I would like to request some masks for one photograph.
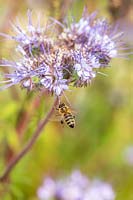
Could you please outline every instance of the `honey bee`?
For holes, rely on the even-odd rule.
[[[60,103],[58,107],[59,108],[56,108],[61,116],[62,117],[61,122],[62,125],[64,122],[65,121],[67,125],[71,128],[74,128],[75,126],[75,117],[72,113],[71,109],[64,103]]]

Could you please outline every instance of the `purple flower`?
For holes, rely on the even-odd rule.
[[[97,180],[93,180],[91,184],[87,191],[86,190],[85,196],[83,200],[113,200],[115,199],[115,195],[113,190],[110,184]]]
[[[99,67],[106,66],[108,65],[111,59],[118,56],[118,48],[121,44],[121,43],[120,39],[123,33],[113,33],[112,27],[109,25],[105,19],[95,19],[97,13],[95,12],[90,15],[91,16],[87,15],[86,10],[85,10],[83,14],[83,17],[76,23],[72,23],[71,26],[65,29],[64,30],[60,37],[61,40],[64,40],[65,44],[69,44],[70,38],[73,42],[73,44],[72,48],[74,45],[75,50],[79,49],[81,51],[79,52],[84,52],[85,57],[89,56],[90,58],[89,54],[95,56],[97,59],[99,63]]]
[[[43,78],[41,80],[41,84],[51,92],[56,94],[57,96],[61,95],[61,94],[63,91],[68,89],[67,80],[65,79],[63,79],[63,75],[61,71],[54,71],[54,73],[52,73],[48,75],[47,75]]]
[[[89,55],[86,60],[85,56],[84,58],[83,55],[79,52],[78,51],[78,56],[76,55],[77,53],[76,51],[75,55],[76,59],[76,65],[75,63],[74,68],[82,84],[91,83],[91,80],[96,77],[96,73],[93,69],[98,67],[99,66],[99,62],[98,64],[96,57],[94,56]]]
[[[50,34],[52,24],[48,24],[46,28],[40,26],[40,21],[39,17],[37,25],[33,24],[31,15],[32,15],[31,11],[28,11],[28,21],[27,28],[23,29],[20,25],[12,25],[16,33],[14,36],[7,35],[2,33],[0,35],[17,42],[16,47],[17,53],[19,53],[19,57],[16,61],[0,60],[0,67],[9,67],[9,73],[3,74],[0,81],[0,89],[4,89],[13,85],[20,84],[22,89],[23,88],[27,89],[28,91],[36,89],[41,90],[45,89],[52,94],[57,96],[61,96],[65,90],[69,90],[69,86],[74,86],[78,87],[87,86],[96,76],[97,72],[101,67],[105,67],[109,65],[111,59],[118,56],[118,49],[122,42],[120,41],[122,33],[115,33],[112,28],[105,19],[96,19],[97,11],[88,16],[87,10],[84,10],[83,15],[79,21],[80,22],[72,22],[70,27],[66,27],[59,22],[58,23],[55,19],[54,22],[62,26],[62,32],[59,36],[55,28],[55,35]]]
[[[42,186],[38,189],[37,193],[40,200],[46,200],[50,199],[55,195],[56,189],[56,183],[52,179],[47,177],[44,182]]]
[[[62,179],[54,180],[50,178],[47,177],[44,182],[42,186],[40,187],[39,188],[37,192],[38,198],[41,200],[52,200],[50,199],[57,200],[103,200],[113,200],[115,199],[115,195],[113,190],[110,184],[103,182],[99,180],[90,180],[79,171],[77,170],[75,171],[74,171],[68,176]]]
[[[40,26],[40,18],[38,18],[38,20],[37,25],[33,25],[32,18],[32,13],[29,9],[27,13],[28,20],[28,24],[26,29],[23,29],[20,24],[19,26],[18,24],[16,25],[12,24],[12,26],[17,35],[13,36],[8,35],[4,34],[1,34],[4,36],[9,39],[14,40],[18,42],[17,51],[21,53],[22,55],[26,56],[33,56],[35,50],[40,52],[44,53],[44,51],[49,51],[53,41],[50,37],[49,39],[46,34],[47,28],[41,27]]]

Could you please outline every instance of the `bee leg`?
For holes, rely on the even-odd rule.
[[[60,124],[64,124],[64,121],[63,120],[59,121],[62,123]]]
[[[73,115],[74,120],[75,118],[75,116]]]
[[[59,114],[54,115],[57,117],[62,116]]]

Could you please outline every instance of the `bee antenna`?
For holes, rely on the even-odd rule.
[[[70,107],[71,107],[71,104],[67,96],[66,96],[64,91],[63,90],[63,95],[65,98]]]
[[[71,107],[71,104],[69,100],[65,94],[65,92],[63,90],[62,93],[70,107]],[[58,101],[60,105],[61,103],[60,98],[58,96]]]

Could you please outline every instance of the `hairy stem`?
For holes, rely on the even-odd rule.
[[[0,178],[0,182],[5,181],[6,181],[7,178],[11,171],[16,165],[29,151],[32,148],[33,144],[34,144],[41,133],[42,129],[44,128],[52,114],[53,114],[55,108],[58,102],[58,98],[56,98],[51,108],[51,109],[43,120],[39,122],[38,126],[34,133],[32,137],[27,143],[19,154],[12,160],[11,161],[8,165],[3,174]]]

